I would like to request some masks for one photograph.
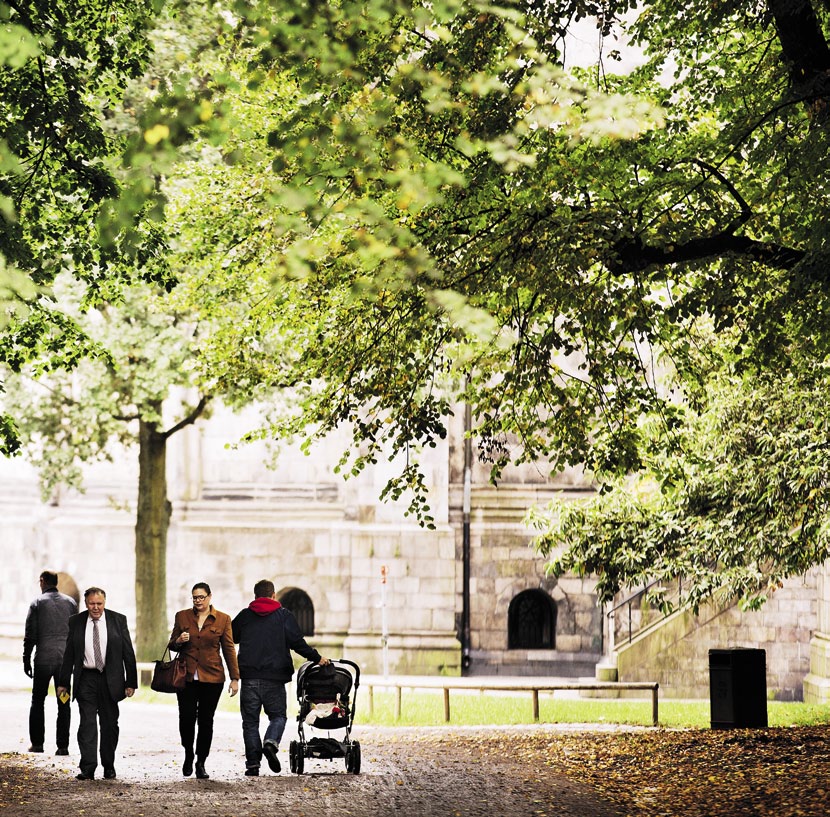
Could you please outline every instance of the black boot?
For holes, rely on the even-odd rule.
[[[196,760],[195,766],[195,770],[196,778],[201,779],[209,779],[209,775],[206,771],[204,765],[204,760]]]
[[[186,748],[184,761],[182,765],[182,772],[183,776],[188,777],[193,773],[193,764],[194,756],[192,750],[188,751]]]

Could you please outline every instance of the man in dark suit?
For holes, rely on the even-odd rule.
[[[71,686],[74,699],[78,702],[80,718],[78,733],[80,756],[78,780],[93,780],[98,758],[98,725],[100,722],[100,757],[105,779],[114,779],[116,775],[114,761],[119,733],[118,721],[119,709],[118,702],[133,695],[137,685],[137,666],[126,617],[114,611],[105,611],[106,593],[98,587],[91,587],[85,591],[84,597],[87,610],[69,618],[69,631],[60,672],[59,695],[66,694]]]

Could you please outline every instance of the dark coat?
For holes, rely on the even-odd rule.
[[[287,682],[291,679],[294,669],[290,649],[312,662],[319,662],[321,655],[305,641],[295,617],[290,611],[282,607],[266,615],[261,615],[248,608],[239,612],[233,621],[233,638],[240,646],[238,656],[239,669],[242,679],[261,679]]]
[[[104,672],[111,698],[117,702],[126,698],[126,688],[137,689],[138,683],[136,659],[126,617],[122,614],[106,609],[107,643]],[[59,685],[72,689],[72,696],[74,700],[80,675],[83,670],[86,626],[90,613],[86,610],[69,619],[69,630],[59,677]]]

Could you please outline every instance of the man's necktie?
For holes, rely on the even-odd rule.
[[[101,648],[97,619],[93,619],[93,650],[95,665],[96,669],[100,672],[102,672],[104,668],[104,661]]]

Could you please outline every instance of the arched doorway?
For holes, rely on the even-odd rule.
[[[60,571],[57,573],[58,579],[58,583],[57,587],[60,592],[69,596],[75,600],[76,604],[79,604],[81,596],[80,591],[74,579],[70,574]]]
[[[314,635],[314,607],[311,599],[306,592],[298,588],[288,588],[278,593],[278,600],[283,606],[292,612],[297,620],[301,633],[305,637]]]
[[[544,591],[537,589],[528,589],[515,596],[511,602],[508,611],[508,649],[555,649],[556,609],[555,602]]]

